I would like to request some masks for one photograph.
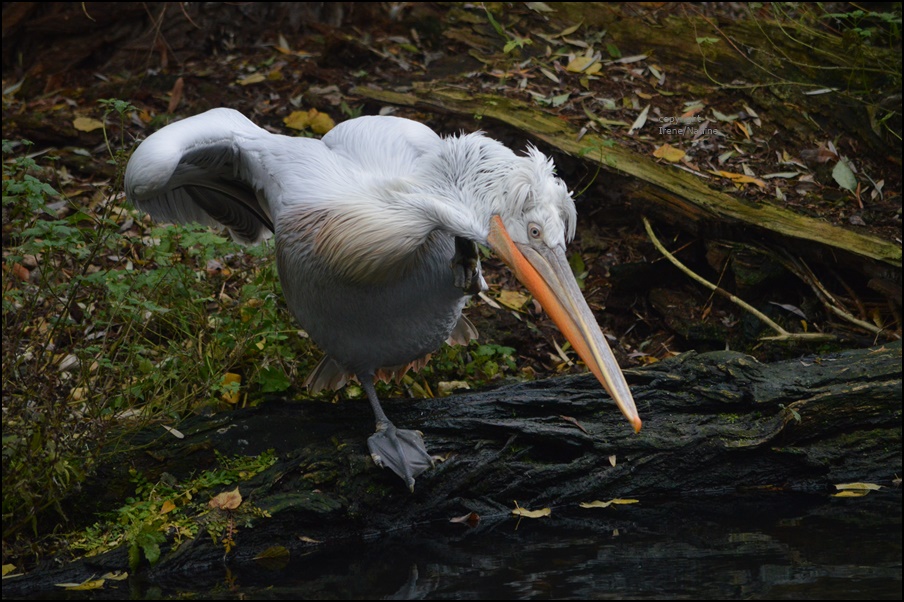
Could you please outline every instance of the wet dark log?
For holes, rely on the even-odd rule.
[[[273,448],[279,459],[272,468],[239,485],[245,502],[268,510],[272,516],[239,528],[236,548],[228,555],[205,534],[164,555],[150,573],[152,580],[170,581],[227,564],[248,562],[272,546],[285,546],[291,554],[309,553],[321,543],[447,524],[447,520],[473,512],[490,521],[509,516],[515,500],[524,508],[553,507],[553,515],[568,524],[583,512],[578,503],[632,497],[646,510],[681,498],[694,500],[729,491],[744,496],[810,494],[827,499],[839,482],[870,482],[887,486],[901,473],[901,344],[807,357],[767,365],[735,352],[692,353],[627,373],[645,426],[635,435],[591,376],[566,377],[506,386],[444,398],[388,401],[387,410],[397,424],[422,429],[431,451],[446,457],[435,469],[420,476],[413,495],[392,472],[376,468],[367,455],[366,440],[374,425],[366,401],[356,400],[333,404],[298,401],[273,401],[256,408],[191,419],[181,426],[186,439],[160,438],[142,456],[118,460],[100,471],[104,481],[85,497],[98,500],[130,466],[136,466],[153,481],[166,473],[180,480],[215,463],[214,453],[254,455]],[[127,570],[127,553],[123,550],[58,569],[3,582],[5,597],[40,591],[49,583],[82,580],[105,570]],[[590,522],[604,520],[607,529],[638,515],[622,512],[617,519],[581,518]]]

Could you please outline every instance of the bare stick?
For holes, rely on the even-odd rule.
[[[822,333],[790,333],[767,316],[741,299],[701,277],[683,264],[662,245],[653,232],[650,224],[646,217],[642,217],[647,234],[654,245],[668,260],[680,270],[694,280],[718,294],[728,299],[756,317],[776,332],[778,336],[764,337],[760,340],[767,341],[788,341],[795,340],[820,341],[835,340],[833,335]]]

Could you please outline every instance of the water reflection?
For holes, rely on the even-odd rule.
[[[634,599],[901,599],[901,491],[889,491],[859,499],[828,499],[824,496],[798,496],[787,493],[662,501],[609,509],[554,508],[552,518],[517,521],[511,517],[485,518],[477,529],[443,523],[426,524],[403,534],[317,546],[307,554],[297,554],[284,566],[272,571],[252,563],[232,568],[227,583],[220,568],[207,575],[212,591],[196,592],[205,580],[196,578],[191,588],[199,598],[294,599]],[[185,595],[185,583],[142,595]]]

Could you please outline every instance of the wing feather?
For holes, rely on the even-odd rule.
[[[157,220],[226,227],[239,242],[252,243],[267,237],[273,229],[273,222],[267,202],[259,192],[266,184],[255,177],[256,166],[253,160],[254,145],[246,147],[244,142],[270,135],[246,119],[238,112],[227,109],[215,109],[170,125],[147,138],[134,152],[126,170],[125,187],[127,198],[137,207]]]

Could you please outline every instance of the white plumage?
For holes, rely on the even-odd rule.
[[[287,303],[295,318],[327,355],[307,382],[315,389],[341,386],[349,375],[357,376],[368,394],[376,416],[377,432],[368,442],[376,463],[391,467],[413,489],[414,478],[433,463],[418,433],[396,429],[383,413],[372,385],[375,374],[399,374],[447,341],[463,343],[477,334],[460,312],[469,296],[485,287],[475,244],[489,245],[507,263],[544,306],[635,427],[641,428],[629,389],[570,272],[563,250],[575,232],[575,205],[565,185],[554,175],[551,161],[534,148],[519,157],[502,144],[479,133],[443,138],[421,123],[394,117],[362,117],[341,123],[320,140],[270,134],[231,109],[215,109],[167,126],[149,137],[135,150],[126,170],[125,186],[128,199],[157,220],[227,227],[236,240],[250,244],[274,234],[279,273]]]

